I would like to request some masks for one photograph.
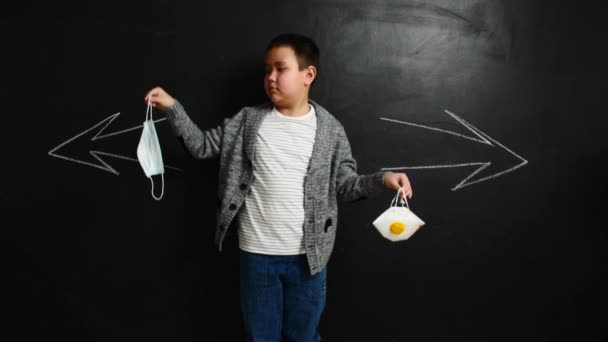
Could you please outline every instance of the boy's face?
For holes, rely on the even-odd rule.
[[[288,106],[294,104],[308,94],[309,87],[316,75],[316,67],[310,66],[300,71],[297,58],[293,49],[288,46],[279,46],[271,49],[267,52],[266,59],[266,72],[264,80],[264,86],[267,95],[275,105],[282,106]]]

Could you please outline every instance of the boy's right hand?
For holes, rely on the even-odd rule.
[[[164,110],[170,107],[175,103],[175,99],[172,97],[160,87],[155,87],[146,94],[145,99],[146,103],[151,103],[153,107],[156,107],[162,110]]]

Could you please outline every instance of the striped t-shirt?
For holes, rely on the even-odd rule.
[[[272,255],[293,255],[305,253],[303,224],[304,224],[303,190],[304,180],[312,153],[315,138],[317,122],[314,106],[310,105],[310,111],[305,115],[294,117],[283,115],[274,108],[264,119],[257,134],[254,159],[253,182],[239,215],[239,248],[248,252]]]

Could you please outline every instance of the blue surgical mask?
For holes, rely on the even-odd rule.
[[[154,122],[152,118],[152,106],[149,101],[146,112],[146,119],[144,123],[141,138],[137,150],[137,156],[145,174],[150,180],[152,184],[151,194],[154,199],[159,200],[163,197],[164,191],[164,167],[161,150],[155,128]],[[162,188],[160,197],[156,197],[154,194],[154,183],[151,176],[162,174]]]

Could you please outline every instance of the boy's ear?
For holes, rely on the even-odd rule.
[[[315,79],[317,75],[317,68],[311,65],[305,69],[305,85],[310,86],[313,82]]]

